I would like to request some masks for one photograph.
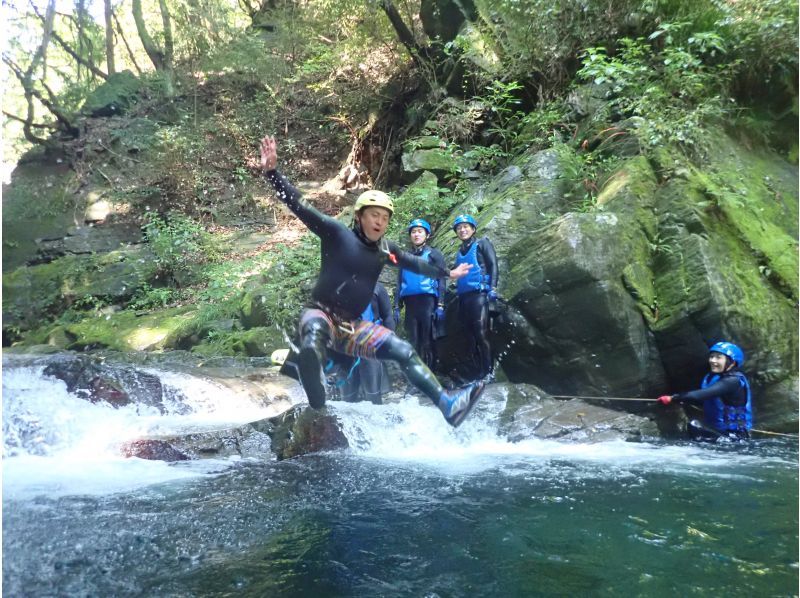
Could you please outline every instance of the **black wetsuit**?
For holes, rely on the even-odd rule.
[[[461,256],[466,255],[474,243],[477,243],[476,257],[482,273],[488,281],[479,288],[459,292],[459,320],[475,348],[473,359],[476,363],[474,370],[473,379],[480,379],[492,373],[492,364],[491,347],[489,341],[489,307],[488,292],[497,288],[499,281],[499,272],[495,250],[491,242],[486,238],[477,239],[473,236],[462,243],[458,251]]]
[[[725,409],[725,407],[709,402],[718,399],[729,408],[748,408],[749,386],[746,381],[742,383],[740,374],[736,371],[729,371],[720,375],[715,381],[702,388],[673,395],[673,400],[681,403],[689,401],[697,402],[703,405],[704,415],[704,421],[691,420],[688,425],[687,430],[692,437],[698,440],[713,440],[722,436],[744,439],[749,438],[749,424],[743,425],[738,429],[721,429],[717,417],[719,408]]]
[[[382,395],[390,389],[390,381],[386,365],[378,360],[358,359],[356,363],[351,363],[347,370],[343,372],[344,378],[340,391],[342,400],[353,402],[364,400],[377,404],[382,404]],[[378,283],[375,288],[371,304],[374,321],[393,331],[396,327],[390,299],[386,289],[382,284]]]
[[[324,318],[319,310],[308,309],[304,313],[300,328],[301,345],[312,345],[325,363],[324,353],[335,346],[339,350],[350,348],[340,335],[341,323],[357,322],[373,296],[373,291],[383,268],[387,264],[409,269],[424,275],[439,278],[448,276],[449,272],[402,250],[396,243],[383,239],[375,243],[366,238],[358,225],[351,229],[334,219],[321,213],[302,198],[298,190],[276,170],[270,170],[265,175],[273,186],[279,199],[315,234],[321,239],[321,269],[312,293],[313,306],[325,312],[330,319]],[[397,361],[409,380],[437,405],[443,391],[442,386],[414,351],[410,344],[396,336],[393,332],[387,331],[372,355],[378,359],[389,359]]]
[[[409,341],[426,364],[432,368],[436,358],[433,334],[433,320],[435,311],[438,306],[444,307],[444,299],[446,287],[446,278],[440,278],[436,280],[437,295],[426,293],[415,294],[399,297],[403,272],[402,268],[398,274],[396,302],[402,302],[405,308],[404,328]],[[438,249],[431,248],[427,259],[436,266],[444,269],[446,268],[444,256]],[[412,251],[414,255],[421,256],[428,247],[424,244],[420,247],[415,247]]]

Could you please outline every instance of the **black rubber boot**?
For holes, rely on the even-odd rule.
[[[326,357],[326,349],[330,339],[330,330],[327,322],[321,318],[314,318],[305,323],[301,332],[301,345],[297,360],[299,377],[311,407],[317,409],[324,407],[326,399],[326,388],[323,367]]]

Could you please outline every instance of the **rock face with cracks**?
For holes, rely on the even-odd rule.
[[[748,356],[743,369],[753,384],[756,421],[763,428],[794,430],[797,422],[797,295],[797,169],[773,155],[748,150],[719,132],[708,164],[701,169],[666,152],[654,161],[641,156],[625,159],[600,191],[593,205],[576,206],[565,200],[566,184],[557,153],[550,149],[522,157],[492,181],[473,191],[470,199],[451,214],[469,212],[478,219],[478,236],[488,236],[496,247],[500,264],[500,293],[504,300],[493,324],[492,343],[504,373],[510,381],[532,383],[555,395],[650,397],[697,388],[707,368],[708,347],[721,339],[738,343]],[[456,302],[451,300],[448,310],[448,335],[440,348],[445,371],[464,369],[465,343],[456,319]],[[438,234],[434,241],[451,263],[458,244],[452,234]]]

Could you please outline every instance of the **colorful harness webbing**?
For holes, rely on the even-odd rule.
[[[322,317],[328,323],[332,338],[332,349],[346,355],[370,359],[375,359],[376,352],[393,332],[389,329],[379,324],[362,320],[354,320],[350,321],[342,320],[320,306],[305,310],[301,318],[300,327],[308,320]]]

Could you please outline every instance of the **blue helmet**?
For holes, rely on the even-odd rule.
[[[432,234],[431,233],[431,226],[426,220],[422,219],[413,219],[409,224],[407,228],[407,232],[410,233],[411,229],[416,227],[420,227],[426,230],[428,235]]]
[[[473,229],[477,229],[477,223],[474,218],[470,215],[466,214],[462,214],[457,216],[453,224],[453,230],[455,230],[459,224],[466,223],[472,225]]]
[[[718,342],[709,348],[709,353],[714,352],[722,354],[726,356],[736,363],[740,367],[744,364],[745,356],[743,350],[735,344],[723,341],[724,342]]]

